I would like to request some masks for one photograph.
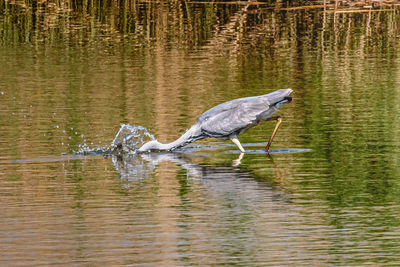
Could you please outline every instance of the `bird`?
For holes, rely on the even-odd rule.
[[[139,153],[153,151],[173,151],[195,141],[209,137],[213,137],[222,140],[231,140],[239,149],[243,154],[245,151],[238,138],[240,134],[264,121],[271,121],[275,120],[276,124],[271,136],[264,150],[268,153],[272,142],[282,120],[280,116],[272,116],[282,106],[292,101],[290,94],[294,91],[289,88],[287,89],[280,89],[270,93],[263,95],[239,98],[220,104],[208,110],[198,117],[193,126],[186,131],[180,138],[170,143],[161,143],[156,140],[149,141],[141,146],[137,151]]]

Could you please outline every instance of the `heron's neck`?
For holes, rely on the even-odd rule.
[[[159,145],[159,150],[173,150],[184,146],[192,142],[191,137],[187,132],[186,133],[181,136],[181,137],[174,141],[169,143],[158,143]]]
[[[169,143],[161,143],[157,141],[151,141],[143,145],[139,150],[141,152],[152,150],[170,151],[184,146],[194,141],[201,139],[200,135],[196,135],[196,128],[192,127],[181,136],[181,137],[174,141]]]

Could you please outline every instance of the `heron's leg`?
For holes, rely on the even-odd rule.
[[[265,151],[268,152],[274,137],[275,136],[278,129],[280,125],[282,120],[280,116],[275,116],[277,117],[272,117],[266,120],[268,121],[272,120],[276,120],[277,122],[274,129],[272,134],[266,147],[265,146]]]
[[[240,142],[236,136],[232,136],[234,137],[230,137],[230,139],[233,143],[237,145],[241,152],[244,153],[245,151]]]

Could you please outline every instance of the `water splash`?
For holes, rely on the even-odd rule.
[[[137,149],[141,147],[145,143],[152,140],[156,140],[154,136],[148,132],[147,128],[140,126],[134,126],[127,124],[121,124],[120,128],[114,138],[110,145],[100,148],[93,149],[85,144],[80,146],[79,150],[74,153],[77,154],[83,154],[88,155],[92,154],[111,155],[131,155],[136,154]]]
[[[152,140],[156,140],[154,136],[148,132],[147,128],[140,126],[132,126],[128,124],[122,124],[118,132],[114,138],[111,144],[111,148],[112,154],[134,154],[138,148],[139,148],[145,143]]]

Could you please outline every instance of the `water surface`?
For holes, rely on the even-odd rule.
[[[395,265],[400,264],[400,163],[399,93],[400,83],[400,15],[398,7],[388,5],[375,7],[332,5],[298,8],[321,3],[313,1],[278,2],[267,5],[235,3],[108,1],[76,3],[72,1],[40,3],[0,1],[0,211],[0,265],[98,265],[193,266],[330,265],[334,266]],[[99,148],[110,145],[121,123],[144,126],[161,142],[172,141],[190,127],[201,113],[218,104],[235,98],[262,94],[287,87],[294,88],[293,101],[280,110],[283,122],[272,146],[274,153],[269,157],[260,151],[272,132],[275,123],[263,123],[239,137],[248,152],[241,158],[235,146],[227,142],[211,139],[197,142],[176,153],[155,153],[125,157],[105,157],[101,155],[73,155],[82,148]]]

